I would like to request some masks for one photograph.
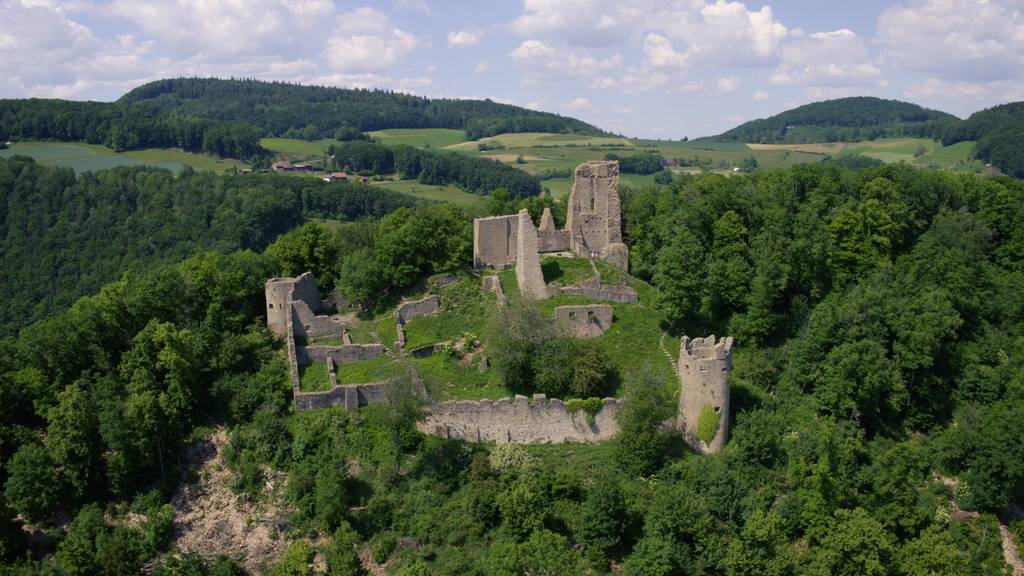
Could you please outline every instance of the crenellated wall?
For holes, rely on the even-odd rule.
[[[436,403],[430,406],[426,416],[416,425],[421,432],[445,438],[461,439],[471,442],[526,443],[597,442],[608,440],[618,432],[617,413],[621,405],[619,400],[608,398],[604,400],[604,405],[591,420],[582,408],[571,414],[562,400],[548,399],[543,394],[535,394],[532,401],[525,396],[495,400],[465,401],[452,401]]]

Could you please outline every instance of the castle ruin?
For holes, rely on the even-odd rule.
[[[714,335],[706,338],[696,338],[692,340],[684,336],[681,341],[678,366],[680,386],[679,404],[676,426],[693,449],[702,453],[714,453],[720,451],[728,438],[730,386],[727,376],[732,366],[731,358],[733,338],[729,337],[717,341]]]
[[[550,211],[545,208],[539,228],[534,228],[531,220],[528,230],[530,234],[526,246],[536,245],[536,253],[572,252],[583,257],[603,259],[623,271],[628,271],[628,247],[622,242],[619,188],[619,161],[589,161],[576,167],[575,180],[569,196],[566,226],[562,231],[556,228]],[[524,231],[523,219],[521,214],[474,219],[473,263],[478,268],[489,266],[500,269],[513,265],[519,259]]]

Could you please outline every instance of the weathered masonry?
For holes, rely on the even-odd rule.
[[[363,384],[337,385],[337,366],[378,358],[386,353],[384,347],[378,344],[316,345],[316,338],[339,338],[343,342],[348,342],[343,326],[332,318],[319,313],[325,311],[314,276],[308,272],[296,278],[273,278],[267,281],[265,287],[268,328],[278,336],[285,338],[294,403],[297,410],[335,406],[344,406],[351,411],[362,405],[385,402],[388,381]],[[300,385],[299,364],[326,363],[331,386],[331,390],[320,392],[303,392]],[[297,346],[296,336],[302,336],[309,345]]]
[[[731,357],[733,338],[729,337],[717,341],[714,335],[704,338],[682,338],[678,365],[680,388],[677,428],[694,450],[704,453],[719,452],[725,444],[728,436],[729,418],[730,385],[727,376],[732,366]]]
[[[569,196],[567,223],[564,230],[556,229],[550,211],[545,209],[539,228],[534,228],[532,222],[526,229],[521,214],[474,219],[474,267],[490,266],[499,269],[513,265],[519,259],[524,235],[528,235],[526,247],[536,246],[535,253],[552,253],[572,251],[580,256],[603,259],[624,271],[628,270],[628,249],[622,241],[619,187],[619,167],[617,161],[590,161],[576,167],[574,184]]]

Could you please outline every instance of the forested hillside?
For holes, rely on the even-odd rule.
[[[964,141],[976,140],[973,155],[977,158],[990,163],[1016,178],[1024,178],[1024,102],[1017,102],[993,107],[973,114],[968,119],[949,125],[942,134],[943,145],[949,145]]]
[[[771,143],[808,143],[856,141],[886,137],[902,136],[940,138],[945,126],[957,120],[955,116],[909,103],[872,97],[849,97],[812,103],[763,119],[750,121],[706,140],[716,142]]]
[[[72,304],[80,296],[93,293],[128,270],[145,271],[160,263],[175,262],[190,255],[209,250],[227,253],[242,249],[261,250],[278,236],[312,218],[354,220],[367,216],[378,216],[417,202],[408,196],[359,184],[327,184],[317,179],[265,175],[222,176],[186,171],[178,177],[167,171],[147,168],[122,168],[80,175],[67,168],[44,167],[23,156],[0,161],[0,285],[0,334],[9,334],[36,319],[48,317]]]
[[[283,353],[264,327],[263,280],[308,269],[370,306],[431,274],[464,270],[471,254],[471,215],[451,205],[418,206],[341,228],[310,222],[282,235],[261,253],[206,254],[129,275],[0,344],[0,485],[0,559],[14,574],[241,575],[231,560],[174,554],[171,497],[181,482],[199,482],[183,448],[224,425],[223,461],[238,504],[283,499],[287,517],[255,517],[289,545],[258,572],[271,575],[366,574],[366,566],[398,575],[513,575],[530,574],[898,576],[1005,574],[997,512],[1019,538],[1024,528],[1011,514],[1024,495],[1024,182],[891,166],[855,171],[826,163],[736,176],[683,176],[664,188],[625,192],[622,215],[634,274],[653,283],[660,300],[641,303],[661,312],[670,335],[734,335],[730,439],[720,455],[697,455],[661,426],[676,404],[651,370],[624,371],[621,434],[609,443],[526,446],[473,444],[420,435],[413,424],[421,408],[404,383],[386,405],[293,412]],[[270,192],[250,194],[255,208],[244,209],[250,195],[228,196],[230,178],[207,193],[233,198],[205,214],[226,213],[229,234],[282,216]],[[8,195],[7,210],[33,214],[19,226],[70,217],[66,203]],[[68,174],[19,160],[5,166],[37,174],[12,190],[57,179],[76,189]],[[512,200],[502,192],[487,203],[492,212],[539,205],[544,199]],[[118,185],[170,177],[160,171],[111,171]],[[191,226],[184,205],[161,218],[166,227]],[[306,209],[305,193],[282,213]],[[510,315],[530,312],[510,301]],[[195,196],[189,174],[181,184]]]
[[[465,130],[468,140],[509,132],[569,132],[598,135],[604,133],[599,128],[575,119],[486,100],[430,99],[412,95],[380,90],[348,89],[251,80],[227,80],[204,78],[179,78],[151,82],[129,92],[118,101],[123,104],[147,103],[182,115],[223,121],[248,123],[257,127],[267,135],[313,139],[333,136],[341,127],[354,127],[363,132],[391,128],[449,128]]]

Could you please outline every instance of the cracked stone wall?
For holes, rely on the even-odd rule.
[[[578,338],[590,338],[600,336],[610,328],[613,320],[613,310],[612,306],[604,304],[596,305],[580,305],[560,306],[555,308],[554,315],[557,322],[571,335]]]
[[[544,280],[537,248],[538,244],[538,237],[528,211],[524,209],[518,213],[518,228],[516,266],[516,277],[520,293],[523,297],[534,300],[539,300],[548,298],[547,286]]]
[[[628,270],[628,249],[622,241],[619,187],[619,161],[607,161],[589,161],[576,167],[574,183],[570,193],[566,227],[571,237],[571,249],[581,256],[602,258],[622,270]]]
[[[570,413],[563,401],[556,399],[547,399],[543,394],[535,394],[532,401],[525,396],[495,400],[465,401],[453,401],[437,403],[430,406],[424,419],[416,424],[421,432],[444,438],[456,438],[471,442],[522,443],[600,442],[612,438],[619,430],[615,416],[622,405],[619,400],[608,398],[604,400],[604,404],[591,421],[583,409]]]
[[[404,302],[397,307],[395,311],[395,316],[399,323],[404,324],[415,318],[435,313],[439,310],[439,300],[437,295],[430,295],[419,300]]]
[[[474,267],[492,266],[499,269],[507,267],[514,263],[516,255],[516,238],[518,234],[518,215],[507,215],[474,219]]]

